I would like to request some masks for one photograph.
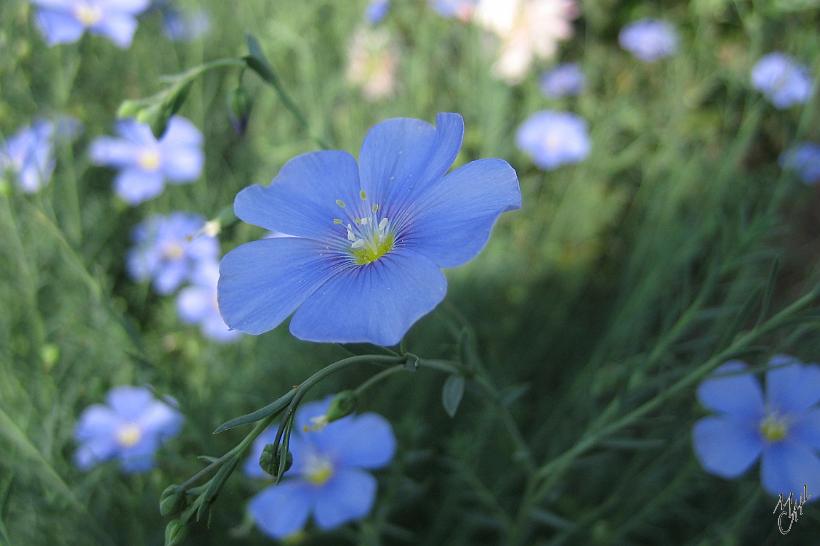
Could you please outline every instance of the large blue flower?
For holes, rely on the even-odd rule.
[[[74,458],[75,463],[81,470],[86,470],[104,461],[115,458],[119,460],[123,470],[130,473],[141,472],[152,469],[154,453],[164,441],[178,434],[183,421],[181,414],[166,402],[155,399],[148,388],[123,386],[114,388],[108,393],[106,405],[96,404],[84,409],[75,428],[75,438],[79,445]]]
[[[195,214],[176,212],[167,216],[157,215],[150,217],[134,228],[132,235],[134,246],[129,252],[127,258],[128,271],[132,278],[139,281],[152,280],[155,288],[159,294],[169,294],[190,278],[200,264],[216,260],[219,252],[219,246],[216,239],[206,234],[197,234],[205,223],[205,219]]]
[[[622,47],[644,62],[652,62],[674,54],[678,49],[678,37],[677,33],[672,25],[664,21],[652,19],[644,19],[634,22],[623,28],[619,35],[619,42]]]
[[[811,96],[812,80],[807,67],[797,63],[792,57],[775,51],[764,56],[752,68],[752,84],[758,91],[762,92],[777,109],[784,109],[796,104],[806,103]]]
[[[703,382],[698,389],[698,397],[703,405],[718,414],[698,421],[693,428],[693,439],[695,452],[702,465],[708,472],[727,478],[735,478],[747,471],[757,459],[761,458],[761,473],[763,486],[770,494],[787,496],[791,491],[799,497],[805,484],[810,492],[820,491],[820,405],[820,366],[813,364],[805,365],[790,356],[775,356],[766,375],[767,390],[765,400],[759,384],[751,374],[742,372],[748,368],[740,361],[730,361],[719,368],[714,376]]]
[[[194,182],[199,176],[203,168],[202,136],[198,129],[188,120],[180,116],[173,116],[169,122],[167,130],[158,141],[148,126],[132,120],[123,120],[116,125],[120,138],[104,137],[97,138],[92,144],[90,155],[94,163],[114,167],[120,170],[115,182],[115,192],[124,200],[133,206],[161,194],[166,180],[178,184]]]
[[[459,114],[438,114],[436,127],[417,119],[392,119],[374,126],[365,137],[358,162],[344,151],[319,151],[298,156],[285,165],[269,187],[252,186],[237,194],[234,206],[237,216],[245,221],[289,236],[245,243],[222,258],[219,286],[219,307],[228,326],[256,335],[274,328],[295,311],[290,324],[291,333],[300,339],[324,342],[369,342],[382,345],[397,344],[412,324],[443,300],[447,284],[441,268],[455,267],[469,261],[483,248],[500,213],[520,207],[521,199],[516,172],[501,159],[480,159],[446,174],[461,146],[464,124]]]
[[[582,161],[589,153],[591,146],[585,120],[573,113],[545,110],[536,113],[529,117],[519,128],[516,135],[517,146],[531,157],[537,166],[546,170],[553,170],[563,165],[576,163]]]
[[[37,21],[49,45],[76,42],[86,30],[107,37],[119,47],[126,48],[130,46],[137,24],[136,16],[148,8],[151,0],[31,0],[32,3],[38,6]]]
[[[803,142],[797,144],[783,153],[780,158],[780,163],[783,168],[796,172],[802,181],[806,184],[815,184],[820,182],[820,144],[812,142]]]
[[[54,141],[56,137],[71,138],[80,130],[80,123],[71,118],[63,118],[55,122],[43,119],[37,120],[29,126],[24,127],[4,142],[0,143],[0,175],[7,170],[11,171],[16,178],[19,188],[26,193],[34,193],[50,181],[55,167],[54,150]]]
[[[292,467],[288,470],[282,483],[263,490],[250,501],[249,510],[257,525],[267,534],[279,540],[302,530],[311,514],[319,527],[324,530],[335,528],[345,523],[365,517],[371,510],[377,490],[377,480],[366,470],[384,467],[393,459],[396,442],[391,426],[385,419],[373,412],[345,417],[322,427],[316,425],[327,410],[330,399],[323,401],[306,404],[297,412],[295,430],[290,439],[289,448],[293,458]],[[274,442],[276,429],[269,429],[257,438],[244,468],[246,475],[255,478],[269,477],[260,467],[258,461],[265,445]]]

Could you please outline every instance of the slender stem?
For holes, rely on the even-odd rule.
[[[383,370],[372,376],[360,385],[353,391],[357,398],[360,396],[370,388],[396,373],[408,371],[408,369],[403,365],[398,365]]]

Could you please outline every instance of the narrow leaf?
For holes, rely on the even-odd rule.
[[[442,393],[442,401],[445,411],[451,418],[454,417],[462,400],[465,386],[465,380],[463,376],[454,374],[448,377],[443,386]]]

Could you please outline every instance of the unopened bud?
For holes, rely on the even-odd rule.
[[[162,516],[169,516],[174,515],[180,511],[184,507],[185,501],[185,493],[179,489],[178,485],[171,485],[165,489],[161,495],[159,504],[160,508],[160,512]]]
[[[180,519],[173,519],[167,525],[165,531],[165,546],[175,546],[181,543],[186,538],[188,531],[187,527]]]
[[[250,96],[244,88],[240,86],[229,91],[227,97],[227,102],[230,120],[233,127],[237,134],[242,135],[246,130],[252,106],[252,100]]]
[[[274,444],[267,444],[264,448],[260,456],[259,463],[260,467],[267,473],[275,477],[279,470],[279,462],[280,460],[278,454],[275,450]],[[293,463],[293,459],[292,455],[289,451],[287,454],[284,471],[290,469]]]
[[[326,418],[328,423],[338,420],[354,412],[357,406],[358,398],[355,392],[351,390],[347,390],[336,394],[330,403],[326,414]]]

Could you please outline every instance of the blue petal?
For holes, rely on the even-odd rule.
[[[251,334],[260,334],[275,328],[293,312],[302,302],[331,276],[334,264],[328,257],[323,255],[323,247],[317,242],[299,238],[275,238],[256,241],[242,245],[225,255],[220,265],[220,276],[218,284],[218,294],[219,308],[223,318],[230,327]]]
[[[107,396],[107,403],[120,418],[129,421],[136,421],[154,400],[152,393],[147,388],[139,387],[122,386],[111,389]]]
[[[800,413],[820,402],[820,365],[803,365],[796,358],[785,355],[779,355],[772,358],[770,362],[771,367],[766,375],[767,389],[767,402],[776,410],[786,413]]]
[[[759,383],[751,374],[734,375],[721,378],[716,376],[722,373],[733,374],[747,369],[746,363],[738,361],[729,361],[716,369],[713,375],[699,386],[697,393],[698,398],[705,408],[732,416],[755,419],[762,418],[764,411],[763,398]]]
[[[693,428],[693,445],[697,457],[706,471],[727,478],[734,478],[744,473],[754,462],[760,454],[763,444],[754,422],[737,420],[731,417],[708,417],[698,421]]]
[[[436,118],[436,127],[418,119],[400,118],[387,120],[371,128],[364,141],[360,152],[359,161],[361,183],[371,203],[380,205],[382,216],[392,219],[396,218],[421,195],[439,183],[456,158],[462,143],[464,129],[462,116],[454,113],[439,113]]]
[[[189,276],[189,265],[183,260],[173,260],[162,264],[156,273],[153,282],[155,290],[160,294],[165,295],[169,294],[178,288]]]
[[[322,151],[303,154],[294,158],[284,165],[277,176],[269,186],[254,185],[244,189],[236,196],[234,207],[236,215],[245,222],[285,234],[323,240],[334,234],[344,240],[346,232],[343,226],[334,224],[334,219],[342,219],[344,224],[352,223],[352,218],[365,216],[363,209],[366,205],[360,197],[358,168],[353,157],[345,152],[337,151]],[[345,204],[344,209],[337,203],[337,199]]]
[[[324,284],[308,297],[294,315],[290,325],[290,332],[298,338],[308,341],[349,343],[366,342],[387,346],[397,344],[416,321],[435,307],[445,297],[447,284],[446,279],[438,267],[427,258],[407,249],[396,248],[372,264],[345,269]]]
[[[211,291],[204,287],[198,286],[188,286],[180,291],[176,299],[178,313],[182,321],[190,324],[197,323],[205,318],[208,314],[211,308],[211,301],[212,295]]]
[[[153,146],[158,143],[153,134],[149,126],[132,119],[126,119],[117,122],[116,127],[117,133],[122,137],[136,144]]]
[[[790,437],[796,442],[804,444],[814,449],[820,450],[820,407],[804,414],[799,417],[789,430]]]
[[[774,495],[782,494],[785,499],[791,491],[798,498],[802,492],[805,484],[813,499],[819,498],[816,492],[820,491],[820,459],[815,452],[808,447],[794,442],[784,441],[769,445],[763,452],[761,470],[764,489]]]
[[[140,473],[145,472],[153,468],[154,464],[154,455],[159,446],[159,438],[151,435],[144,435],[137,444],[130,447],[121,449],[118,455],[121,467],[125,473]]]
[[[139,152],[144,148],[126,139],[108,137],[99,137],[93,141],[90,150],[90,156],[93,163],[100,165],[105,165],[117,167],[127,167],[135,165],[137,162]]]
[[[68,13],[46,9],[41,9],[37,14],[36,18],[38,24],[46,38],[49,45],[75,42],[81,37],[85,29],[83,25],[74,17]]]
[[[391,425],[386,419],[374,413],[367,413],[350,417],[331,423],[317,435],[317,442],[321,447],[323,452],[330,455],[336,464],[340,467],[349,467],[373,469],[383,467],[391,461],[395,453],[396,441]]]
[[[332,529],[347,522],[363,518],[369,513],[374,503],[377,487],[376,479],[366,472],[355,469],[342,469],[337,471],[328,483],[316,492],[315,505],[315,519],[319,527],[325,530]]]
[[[516,173],[508,163],[499,159],[485,159],[472,162],[449,174],[413,207],[417,211],[409,218],[406,230],[399,224],[396,229],[400,232],[401,243],[430,259],[441,267],[455,267],[468,261],[481,251],[489,238],[493,225],[501,213],[521,207],[521,195]]]
[[[202,136],[198,129],[188,120],[179,116],[174,116],[170,121],[166,132],[160,141],[163,173],[173,182],[189,182],[198,178],[201,174],[204,161],[204,155],[201,149],[202,143]]]
[[[118,415],[108,407],[100,404],[95,404],[85,409],[81,415],[75,427],[74,436],[78,442],[83,442],[97,438],[115,437],[117,428],[120,423],[120,419]]]
[[[131,15],[124,13],[107,13],[97,24],[92,27],[92,32],[103,35],[108,38],[117,46],[121,48],[128,48],[131,44],[134,33],[137,27],[137,20]]]
[[[79,445],[73,456],[73,463],[81,470],[86,471],[100,463],[110,459],[115,455],[118,448],[116,441],[114,437],[102,437],[91,440]]]
[[[286,481],[277,486],[269,487],[252,498],[249,504],[249,511],[255,522],[264,533],[276,539],[282,539],[303,529],[306,523],[313,503],[312,492],[309,485],[296,481]]]
[[[117,195],[127,203],[131,205],[136,205],[153,198],[161,194],[164,188],[164,180],[161,172],[147,172],[129,168],[120,172],[115,180],[115,191]]]
[[[146,407],[136,421],[145,436],[151,436],[163,440],[174,436],[178,434],[184,420],[180,412],[167,403],[159,400],[154,400]]]
[[[106,0],[106,7],[112,10],[133,14],[137,14],[147,9],[150,3],[150,0]]]

